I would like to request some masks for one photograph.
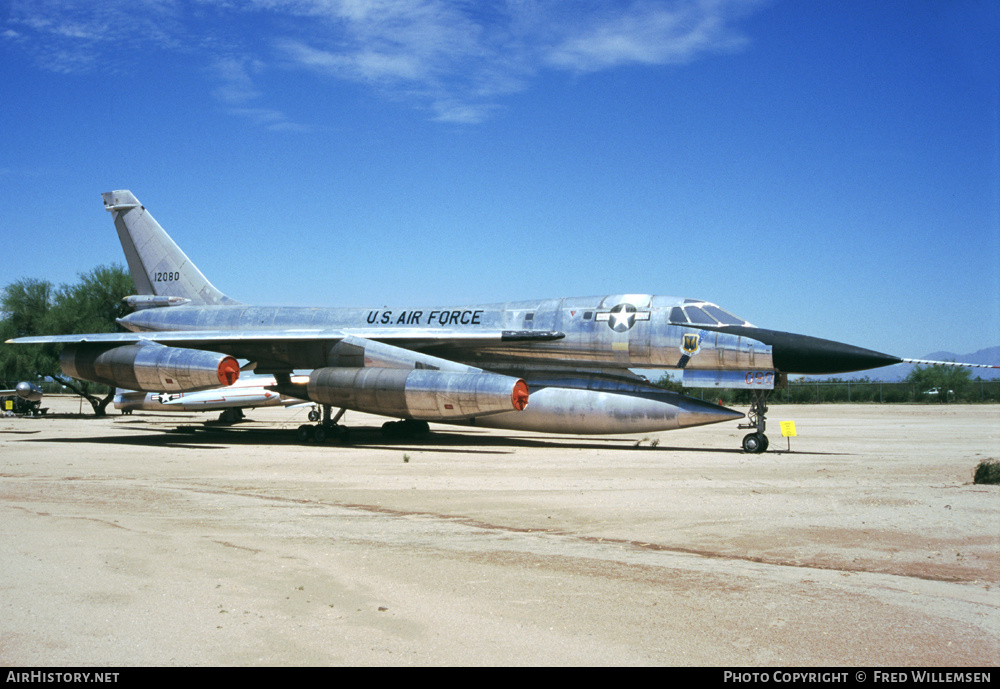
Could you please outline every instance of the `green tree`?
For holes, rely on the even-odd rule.
[[[906,377],[906,382],[914,385],[918,399],[929,401],[947,402],[959,399],[965,392],[969,385],[971,375],[968,369],[962,367],[939,365],[918,366]]]
[[[115,320],[127,314],[129,308],[121,301],[125,296],[135,293],[133,282],[126,269],[118,264],[96,267],[89,272],[79,274],[79,282],[53,290],[51,283],[33,279],[21,279],[5,287],[0,298],[0,308],[3,318],[0,322],[0,335],[3,341],[14,337],[109,332],[120,330]],[[5,345],[0,345],[0,376],[7,381],[53,379],[88,400],[97,415],[103,415],[114,396],[113,389],[99,396],[96,388],[103,388],[87,381],[78,381],[64,376],[58,364],[61,345]]]
[[[51,312],[48,325],[58,334],[117,332],[121,330],[115,320],[130,313],[130,308],[122,301],[124,297],[135,293],[134,284],[128,272],[118,264],[107,266],[98,266],[88,273],[79,274],[80,281],[72,285],[62,285],[54,296],[54,307]]]
[[[685,391],[681,382],[673,379],[669,373],[664,373],[658,380],[653,382],[653,385],[673,392],[684,393]]]
[[[48,333],[50,312],[54,301],[54,292],[52,284],[46,281],[27,278],[22,278],[7,286],[0,295],[0,311],[3,315],[0,325],[0,343],[12,338]],[[0,344],[0,378],[4,388],[11,388],[18,382],[25,379],[34,380],[44,375],[39,372],[58,370],[58,352],[54,346],[16,346]]]

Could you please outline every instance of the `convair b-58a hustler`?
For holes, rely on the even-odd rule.
[[[650,385],[629,369],[658,369],[681,372],[684,387],[737,388],[753,391],[742,449],[762,453],[768,446],[765,427],[768,394],[791,374],[836,374],[913,361],[837,342],[759,328],[709,302],[672,297],[628,294],[430,308],[346,308],[262,307],[239,303],[212,285],[129,190],[103,193],[104,206],[112,215],[138,294],[125,299],[136,310],[118,322],[130,332],[121,333],[17,338],[14,343],[65,343],[59,365],[68,376],[132,390],[161,393],[198,391],[235,383],[242,369],[275,377],[274,391],[324,406],[324,420],[314,428],[317,438],[338,432],[337,422],[346,409],[393,417],[388,427],[399,432],[424,430],[428,421],[567,434],[652,433],[744,418],[743,413]],[[292,371],[309,371],[307,380],[292,379]]]

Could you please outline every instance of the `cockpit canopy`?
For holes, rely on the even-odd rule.
[[[748,322],[726,311],[714,304],[706,302],[686,299],[684,307],[679,306],[673,307],[670,312],[669,318],[670,324],[713,327],[733,325],[755,327]]]

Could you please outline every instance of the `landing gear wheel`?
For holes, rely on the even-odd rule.
[[[744,451],[748,453],[755,454],[763,453],[767,448],[769,444],[767,437],[761,433],[750,433],[743,438],[742,445]]]
[[[769,441],[765,434],[766,422],[767,402],[771,389],[753,389],[752,394],[752,400],[750,408],[747,414],[750,423],[740,425],[739,429],[750,429],[754,431],[743,438],[742,447],[745,452],[753,454],[763,453],[768,449]]]
[[[404,420],[387,422],[383,424],[382,429],[383,438],[392,439],[407,439],[416,437],[430,433],[429,424],[425,421],[409,419]]]
[[[321,444],[331,440],[337,440],[345,444],[350,443],[350,432],[347,427],[334,424],[330,424],[326,425],[322,424],[302,424],[296,431],[296,440],[301,443],[305,444],[311,442],[315,442]]]
[[[225,424],[233,424],[242,421],[245,417],[242,408],[235,407],[233,408],[225,409],[220,413],[219,422]]]
[[[320,420],[321,416],[321,413],[318,409],[314,408],[308,412],[308,420],[312,422],[316,422]]]
[[[313,426],[306,424],[299,426],[296,432],[296,438],[298,442],[303,443],[309,442],[313,435]]]

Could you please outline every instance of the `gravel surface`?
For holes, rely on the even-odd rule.
[[[347,412],[354,443],[298,444],[294,436],[304,410],[251,410],[246,423],[221,427],[210,414],[79,415],[77,398],[46,397],[47,418],[0,418],[0,665],[743,665],[986,666],[1000,660],[1000,487],[972,484],[977,463],[1000,456],[1000,407],[993,405],[851,405],[771,406],[768,454],[744,455],[736,423],[645,436],[575,437],[433,426],[421,440],[384,440],[377,431],[381,418]],[[789,441],[780,436],[778,420],[796,420],[798,436]]]

